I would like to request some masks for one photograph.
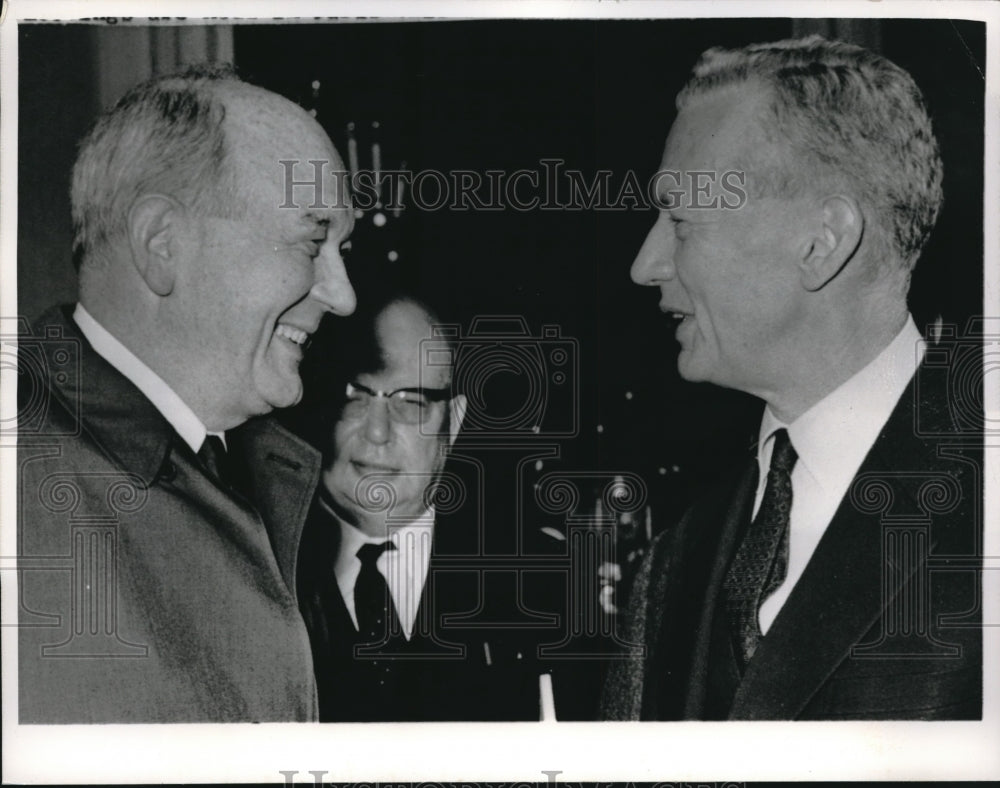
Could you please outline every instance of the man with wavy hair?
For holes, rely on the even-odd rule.
[[[615,664],[605,686],[604,716],[614,719],[921,719],[981,717],[982,682],[979,580],[976,563],[981,537],[978,436],[957,424],[931,354],[907,309],[910,274],[937,219],[942,200],[942,163],[923,99],[909,74],[884,58],[853,45],[813,38],[705,51],[681,93],[662,159],[660,214],[631,268],[634,282],[660,288],[662,311],[677,322],[680,376],[749,392],[766,403],[758,440],[743,474],[695,505],[654,543],[633,587],[626,639],[645,645],[644,656]],[[734,202],[722,186],[741,183],[747,199]]]

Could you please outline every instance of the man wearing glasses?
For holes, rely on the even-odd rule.
[[[434,338],[433,325],[438,322],[430,308],[409,295],[387,295],[371,300],[347,329],[358,356],[341,385],[342,401],[299,559],[299,599],[312,639],[322,721],[376,721],[537,719],[537,676],[528,675],[526,661],[492,632],[459,627],[448,615],[473,612],[481,604],[476,571],[454,546],[474,532],[476,523],[438,523],[434,505],[448,453],[459,432],[466,407],[465,396],[452,393],[452,349],[445,338]]]

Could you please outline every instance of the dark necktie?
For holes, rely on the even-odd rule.
[[[775,432],[769,472],[760,508],[736,554],[725,581],[726,606],[733,633],[739,645],[744,664],[753,656],[761,636],[758,616],[761,603],[782,584],[787,574],[790,508],[792,501],[791,474],[798,456],[784,428]]]
[[[385,550],[395,550],[396,546],[390,540],[379,544],[365,543],[356,553],[362,565],[355,584],[354,601],[360,639],[362,643],[384,642],[388,635],[396,633],[399,629],[397,614],[385,579],[376,566],[376,562]]]
[[[208,434],[197,454],[202,463],[212,476],[224,486],[229,486],[232,482],[232,475],[227,451],[220,436]]]

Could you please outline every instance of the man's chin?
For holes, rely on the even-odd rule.
[[[281,409],[291,407],[299,403],[303,396],[303,387],[300,379],[296,377],[294,381],[288,380],[277,381],[260,391],[265,410],[261,413],[266,413],[276,409]]]
[[[374,505],[370,502],[365,503],[345,494],[341,491],[333,496],[335,505],[335,512],[344,522],[371,537],[380,538],[385,537],[387,532],[387,512],[382,505]]]
[[[682,355],[678,362],[678,372],[680,377],[687,382],[699,384],[709,384],[725,388],[733,388],[740,389],[740,387],[734,384],[731,370],[718,362],[708,364],[703,358],[699,359],[686,358]]]
[[[677,363],[678,374],[684,380],[690,382],[702,382],[706,380],[704,372],[693,357],[692,351],[682,348]]]

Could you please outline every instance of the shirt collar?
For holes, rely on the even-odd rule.
[[[388,539],[401,551],[406,544],[419,544],[417,536],[429,529],[433,529],[436,510],[432,506],[413,520],[398,526],[390,524],[386,537],[370,537],[335,514],[327,503],[320,496],[319,503],[340,525],[341,544],[334,568],[337,576],[342,577],[360,562],[356,555],[361,546],[367,543],[380,544]],[[413,538],[407,535],[413,533]]]
[[[92,316],[81,303],[77,303],[72,317],[82,333],[94,350],[142,392],[170,424],[182,439],[196,452],[200,449],[208,432],[201,420],[164,380],[126,347]],[[218,433],[211,433],[217,435],[224,440],[224,436]]]
[[[768,407],[764,410],[758,445],[758,462],[763,476],[769,468],[773,433],[781,427],[786,427],[799,458],[798,465],[811,475],[823,490],[846,489],[887,421],[923,358],[926,345],[912,318],[908,317],[904,327],[877,357],[789,425],[782,423]]]

